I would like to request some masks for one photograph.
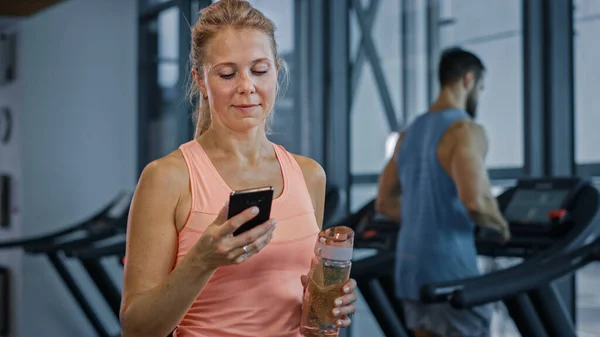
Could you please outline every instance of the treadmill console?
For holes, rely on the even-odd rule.
[[[549,178],[547,179],[540,179],[520,180],[512,190],[511,196],[504,205],[500,205],[505,218],[510,224],[512,234],[560,235],[569,222],[569,212],[573,200],[584,183],[580,179],[572,178]]]
[[[497,200],[501,211],[505,218],[509,223],[512,238],[505,244],[499,244],[478,236],[475,243],[479,254],[491,256],[528,257],[546,249],[576,228],[585,227],[595,213],[594,197],[596,192],[589,182],[576,178],[532,178],[518,181],[516,185],[508,189],[498,196]],[[586,200],[585,204],[581,200]]]
[[[531,190],[516,190],[513,196],[513,200],[508,206],[504,213],[506,219],[513,223],[528,224],[534,226],[544,226],[548,221],[548,216],[552,211],[563,209],[564,200],[568,194],[568,190],[551,190],[547,191]]]

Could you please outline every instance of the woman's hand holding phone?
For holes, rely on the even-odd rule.
[[[259,211],[257,207],[251,207],[227,220],[228,208],[226,204],[221,210],[214,222],[210,225],[207,228],[193,248],[193,252],[205,266],[212,269],[216,269],[221,266],[241,263],[257,253],[261,250],[270,242],[273,237],[273,232],[275,228],[276,220],[271,219],[247,231],[235,236],[233,234],[237,229],[245,223],[258,215]]]

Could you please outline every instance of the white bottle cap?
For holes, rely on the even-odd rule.
[[[352,260],[353,254],[353,248],[347,247],[338,247],[327,245],[321,242],[317,242],[315,246],[315,254],[323,258],[331,260],[342,261],[347,261]]]

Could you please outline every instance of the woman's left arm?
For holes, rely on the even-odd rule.
[[[314,206],[316,219],[321,230],[323,223],[326,183],[326,175],[324,170],[317,162],[312,159],[294,154],[295,158],[302,170],[304,178]],[[356,289],[357,285],[355,279],[349,279],[344,285],[342,289],[343,295],[335,300],[336,307],[333,311],[333,315],[340,318],[338,322],[338,326],[343,327],[348,327],[351,323],[350,315],[354,314],[356,309],[354,304],[358,297],[356,293]],[[303,286],[306,286],[307,278],[303,275],[302,280]]]

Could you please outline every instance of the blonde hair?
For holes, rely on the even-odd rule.
[[[285,82],[287,82],[287,67],[284,61],[278,57],[274,23],[261,12],[253,7],[247,0],[221,0],[201,10],[198,20],[192,28],[192,35],[190,57],[190,65],[195,69],[199,76],[203,76],[202,67],[205,63],[206,51],[208,45],[218,32],[223,31],[227,26],[239,29],[256,29],[266,34],[270,40],[276,68],[281,70]],[[190,76],[187,96],[194,107],[194,121],[196,125],[195,137],[199,136],[208,130],[211,124],[211,111],[207,97],[202,95],[194,79]],[[272,117],[272,112],[267,120],[270,124]],[[278,83],[277,88],[278,96],[280,92]],[[269,130],[269,125],[267,125],[267,133]]]

